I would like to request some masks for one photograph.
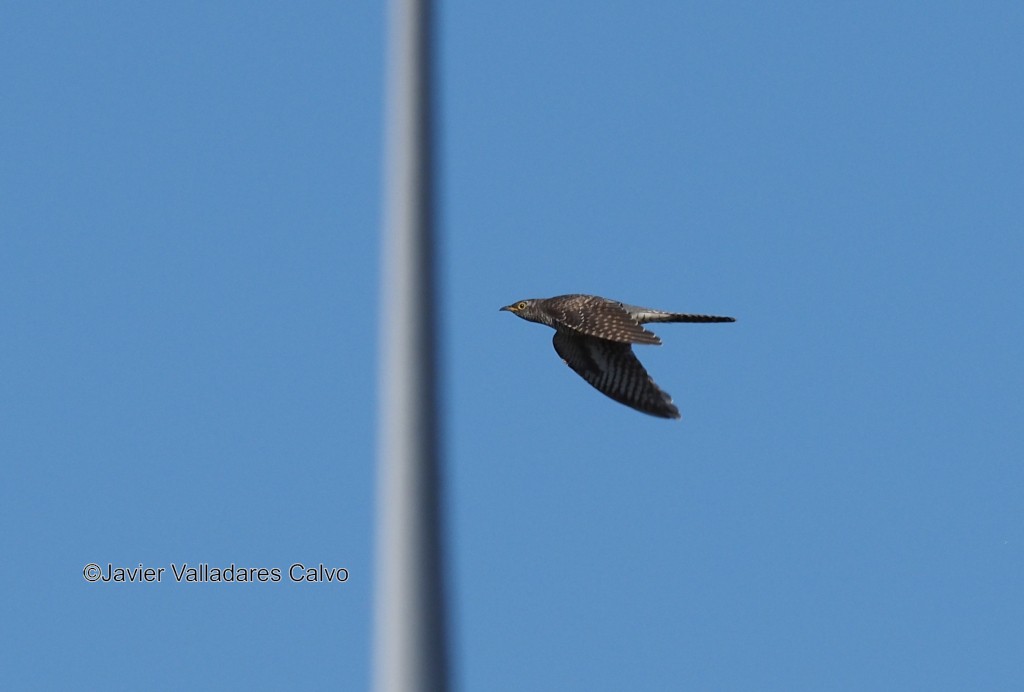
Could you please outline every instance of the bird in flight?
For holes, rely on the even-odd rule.
[[[670,396],[657,386],[634,354],[631,345],[635,343],[661,345],[661,339],[641,325],[659,322],[688,322],[709,323],[736,322],[733,317],[667,312],[627,304],[592,295],[572,294],[543,299],[526,299],[500,308],[524,319],[554,328],[553,346],[566,364],[595,388],[612,399],[644,413],[663,418],[679,419],[680,415]]]

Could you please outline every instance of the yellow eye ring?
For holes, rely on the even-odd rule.
[[[523,310],[527,307],[527,303],[525,301],[521,301],[515,305],[517,311],[518,310]]]

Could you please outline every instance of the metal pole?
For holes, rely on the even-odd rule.
[[[382,389],[380,419],[374,662],[374,688],[379,692],[435,691],[447,688],[447,657],[440,505],[436,321],[435,305],[431,139],[431,9],[429,0],[392,0],[390,7],[389,67],[386,136],[386,194],[382,321]]]

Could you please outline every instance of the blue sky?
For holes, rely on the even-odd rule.
[[[1024,304],[1024,11],[1018,3],[472,3],[440,5],[439,90],[445,473],[455,683],[463,690],[730,689],[734,690],[1017,689],[1024,683],[1024,448],[1021,352]],[[4,315],[0,511],[3,522],[5,679],[12,688],[365,688],[369,681],[385,15],[378,3],[49,3],[6,4],[0,12],[0,314]],[[736,325],[661,325],[662,346],[639,351],[656,381],[676,399],[682,421],[651,419],[600,396],[558,361],[547,330],[496,310],[515,299],[582,291],[663,309],[736,315]],[[168,573],[181,563],[282,569],[279,584],[177,584]],[[150,584],[86,583],[86,564],[165,567],[164,581]],[[346,584],[291,583],[286,570],[293,563],[347,568]]]

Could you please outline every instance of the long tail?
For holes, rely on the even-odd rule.
[[[640,323],[665,323],[678,322],[701,323],[725,323],[737,321],[733,317],[683,313],[674,313],[648,309],[640,308],[632,310],[631,315]]]
[[[724,323],[737,321],[734,317],[697,314],[677,313],[669,313],[667,315],[653,319],[652,322],[681,322],[704,323]]]

